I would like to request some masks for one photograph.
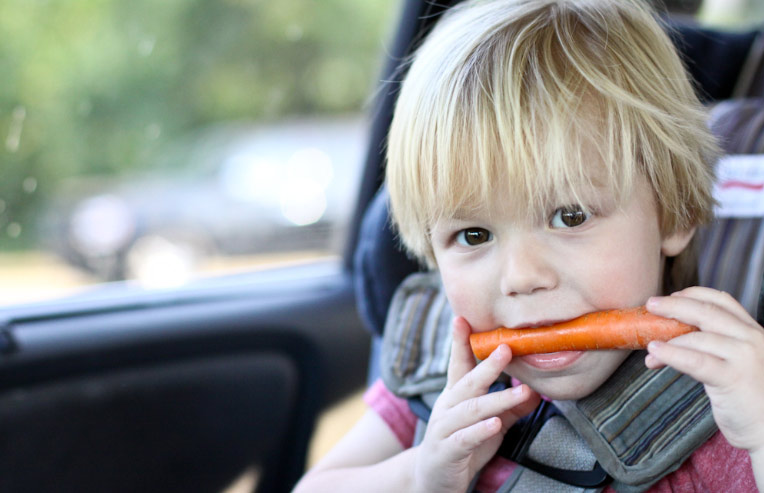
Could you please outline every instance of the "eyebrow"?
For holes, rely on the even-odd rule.
[[[584,206],[600,206],[613,200],[612,190],[603,178],[592,172],[594,176],[586,177],[590,180],[585,183],[578,183],[576,187],[568,187],[568,192],[558,194],[541,207],[540,211],[531,211],[527,203],[524,207],[512,209],[511,213],[517,217],[533,218],[538,219],[547,214],[550,209],[566,205],[578,204]],[[432,223],[452,221],[465,222],[478,221],[490,216],[493,209],[488,205],[489,198],[481,204],[476,206],[462,206],[446,211]],[[577,202],[574,188],[578,193],[579,197]]]

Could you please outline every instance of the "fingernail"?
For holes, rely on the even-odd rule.
[[[501,344],[495,349],[493,354],[495,354],[497,358],[498,357],[502,357],[506,354],[508,350],[508,346],[505,344]]]
[[[654,296],[647,299],[646,306],[649,307],[657,307],[660,302],[660,297],[656,297]]]
[[[659,349],[662,345],[662,343],[658,341],[650,341],[652,342],[648,343],[647,349],[650,350],[654,350]]]
[[[520,395],[523,393],[523,389],[524,390],[522,385],[520,385],[511,388],[511,393],[514,395]]]

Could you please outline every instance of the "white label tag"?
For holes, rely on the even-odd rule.
[[[716,217],[724,218],[739,217],[751,217],[764,216],[764,154],[751,154],[749,155],[731,155],[723,157],[717,164],[717,181],[714,187],[714,196],[719,203],[715,211]]]

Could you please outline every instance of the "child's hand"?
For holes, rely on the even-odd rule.
[[[703,383],[710,400],[715,421],[729,443],[736,447],[748,450],[752,456],[764,454],[764,340],[764,331],[739,303],[728,294],[708,288],[694,287],[677,292],[670,296],[651,298],[647,303],[647,308],[650,312],[697,326],[700,331],[678,337],[666,343],[651,343],[648,347],[647,366],[653,368],[668,365]]]
[[[465,491],[476,473],[491,459],[498,449],[507,430],[521,417],[531,412],[539,403],[539,396],[525,385],[487,394],[488,388],[497,379],[511,359],[511,352],[506,345],[500,346],[483,362],[476,364],[469,342],[470,327],[464,318],[457,318],[454,322],[453,339],[446,387],[435,403],[423,442],[418,446],[414,473],[417,491]]]

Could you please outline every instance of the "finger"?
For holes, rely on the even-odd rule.
[[[733,296],[726,292],[706,287],[697,286],[693,286],[671,294],[671,296],[686,297],[715,304],[727,310],[741,319],[747,321],[755,321],[748,312]]]
[[[649,353],[658,360],[682,373],[686,374],[698,381],[711,386],[721,386],[728,382],[727,367],[724,360],[710,354],[684,347],[653,341],[648,346]]]
[[[680,336],[669,341],[670,345],[707,353],[720,359],[730,361],[739,358],[742,354],[741,349],[746,345],[744,341],[722,334],[710,332],[694,332]]]
[[[686,296],[677,295],[665,297],[651,297],[646,304],[648,311],[657,315],[678,320],[695,326],[704,331],[723,334],[737,338],[745,338],[754,323],[749,317],[742,319],[738,316],[721,305],[708,301],[700,300]]]
[[[457,404],[450,411],[448,422],[442,422],[439,434],[446,436],[466,427],[494,416],[499,416],[509,412],[515,421],[524,414],[515,414],[514,409],[521,405],[531,397],[531,392],[528,391],[526,386],[518,386],[468,399]],[[511,416],[507,416],[507,423],[511,420]],[[506,423],[502,419],[502,427]]]
[[[501,420],[497,417],[491,417],[484,420],[464,428],[458,430],[451,434],[446,440],[446,447],[443,447],[448,461],[457,462],[466,458],[476,449],[488,440],[501,432],[502,426]]]
[[[452,386],[439,397],[437,404],[448,407],[452,407],[465,400],[480,396],[486,394],[491,384],[498,378],[509,363],[511,359],[511,351],[506,344],[502,344],[493,351],[490,356],[481,362],[457,381],[453,382]]]
[[[452,340],[447,377],[447,382],[446,389],[450,388],[476,366],[476,361],[471,349],[469,341],[469,336],[471,332],[471,328],[468,322],[462,317],[456,317],[452,324]]]
[[[645,356],[645,364],[647,368],[654,369],[659,369],[665,367],[666,365],[660,361],[657,357],[649,353]]]
[[[533,412],[538,406],[541,400],[541,396],[536,392],[525,385],[520,385],[520,392],[523,396],[527,394],[527,398],[509,410],[499,415],[499,416],[502,421],[502,430],[504,434],[521,418]]]

